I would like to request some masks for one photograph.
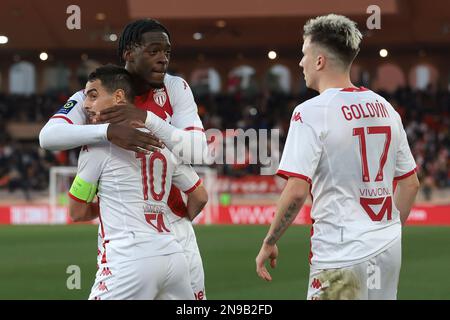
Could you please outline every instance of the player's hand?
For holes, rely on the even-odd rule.
[[[275,268],[277,263],[278,249],[276,245],[269,245],[264,242],[256,259],[256,271],[259,277],[267,281],[271,281],[272,278],[265,266],[265,262],[269,259],[271,268]]]
[[[119,104],[105,109],[97,113],[93,118],[93,123],[107,123],[127,125],[131,126],[136,127],[136,123],[144,124],[146,120],[147,112],[134,106],[133,104]]]
[[[154,151],[158,151],[158,148],[162,148],[163,146],[162,142],[154,136],[147,132],[143,132],[131,127],[126,125],[114,124],[109,124],[107,130],[107,137],[109,141],[118,146],[131,151],[148,153]]]

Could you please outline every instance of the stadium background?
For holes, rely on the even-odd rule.
[[[363,46],[352,70],[352,80],[384,95],[401,114],[419,170],[421,189],[408,226],[404,230],[403,264],[399,295],[403,299],[450,299],[449,254],[447,247],[450,242],[450,139],[449,135],[450,79],[450,4],[446,0],[324,1],[288,0],[276,1],[253,0],[217,2],[202,0],[180,2],[169,0],[162,2],[138,0],[98,1],[3,0],[0,4],[0,43],[8,39],[0,48],[0,298],[33,299],[83,299],[87,297],[95,273],[96,225],[65,225],[68,221],[64,211],[53,212],[49,206],[48,190],[50,167],[75,165],[78,151],[48,152],[39,148],[38,137],[40,128],[71,94],[83,87],[88,73],[101,63],[116,63],[117,38],[124,25],[131,20],[144,17],[157,18],[169,28],[172,41],[171,73],[180,75],[188,81],[194,93],[205,128],[281,129],[281,152],[293,107],[316,94],[306,89],[298,63],[301,58],[301,29],[308,18],[332,12],[346,15],[356,21],[364,35]],[[259,165],[238,165],[216,165],[211,168],[219,175],[214,184],[218,201],[210,225],[196,225],[196,231],[205,266],[207,295],[211,299],[303,299],[306,293],[309,243],[308,206],[301,214],[280,244],[282,257],[271,284],[258,280],[254,271],[254,258],[270,221],[283,182],[273,177],[259,177]],[[68,265],[79,265],[82,271],[82,290],[67,290]],[[66,8],[74,3],[81,8],[81,30],[68,30]],[[366,21],[371,14],[365,11],[373,3],[381,8],[381,29],[367,30]],[[269,51],[277,52],[274,59],[269,58]],[[387,56],[382,57],[381,49],[387,50]]]

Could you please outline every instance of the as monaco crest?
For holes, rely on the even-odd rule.
[[[166,102],[167,98],[165,91],[157,91],[159,92],[155,92],[153,97],[156,104],[157,104],[161,107],[163,107]]]

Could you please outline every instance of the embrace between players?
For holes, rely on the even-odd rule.
[[[70,190],[70,210],[72,218],[78,221],[94,219],[98,216],[100,220],[99,230],[98,269],[89,299],[205,299],[204,278],[202,262],[191,221],[202,209],[207,201],[207,194],[194,170],[189,165],[201,157],[206,145],[206,138],[191,90],[183,79],[166,74],[170,56],[170,34],[159,22],[152,20],[139,20],[126,25],[119,42],[119,56],[125,64],[125,68],[108,65],[97,69],[89,77],[85,89],[74,94],[66,105],[55,114],[41,131],[40,142],[42,147],[53,150],[83,146],[80,153],[77,175]],[[183,159],[176,158],[170,151],[181,141]],[[180,190],[188,196],[186,206]],[[95,194],[99,201],[93,202]]]
[[[138,20],[127,25],[119,40],[119,57],[126,67],[106,66],[98,69],[90,75],[85,89],[73,95],[67,104],[50,119],[40,134],[41,147],[53,150],[67,149],[81,146],[77,176],[70,190],[72,218],[82,221],[100,217],[98,271],[89,299],[205,299],[203,266],[191,222],[207,203],[207,195],[196,173],[189,165],[202,159],[206,145],[206,139],[191,90],[183,79],[166,74],[170,53],[170,35],[163,25],[154,20]],[[368,89],[355,87],[350,80],[350,67],[359,50],[361,35],[354,22],[342,16],[328,15],[310,20],[304,27],[303,57],[300,63],[308,86],[321,94],[299,105],[294,111],[278,174],[288,179],[277,205],[274,219],[256,260],[257,274],[270,282],[271,277],[265,266],[267,259],[274,268],[279,253],[276,243],[295,218],[310,191],[314,201],[311,214],[313,221],[311,244],[308,299],[396,299],[401,260],[401,223],[406,221],[418,188],[416,168],[399,115],[385,99]],[[379,272],[376,285],[371,285],[369,269]],[[170,153],[179,142],[183,147],[182,156]],[[187,205],[180,192],[187,194]],[[393,183],[394,179],[399,181],[395,191]],[[92,202],[96,194],[99,202]]]

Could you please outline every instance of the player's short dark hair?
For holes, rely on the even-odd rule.
[[[100,80],[102,85],[107,91],[108,93],[112,93],[119,89],[124,90],[126,99],[130,102],[133,102],[136,95],[133,85],[132,76],[127,70],[122,67],[116,65],[108,64],[109,65],[102,66],[97,69],[88,75],[88,82],[92,82],[96,80]]]
[[[129,23],[125,27],[120,37],[119,41],[118,54],[120,62],[123,63],[125,62],[123,56],[124,52],[134,46],[142,44],[142,34],[153,31],[160,31],[166,33],[170,41],[170,34],[166,28],[158,21],[154,19],[141,19]]]
[[[331,14],[324,16],[320,16],[309,20],[304,27],[304,38],[310,37],[311,43],[316,43],[324,47],[337,56],[343,66],[346,67],[350,66],[359,51],[359,47],[362,37],[361,31],[360,33],[355,22],[342,15]]]

